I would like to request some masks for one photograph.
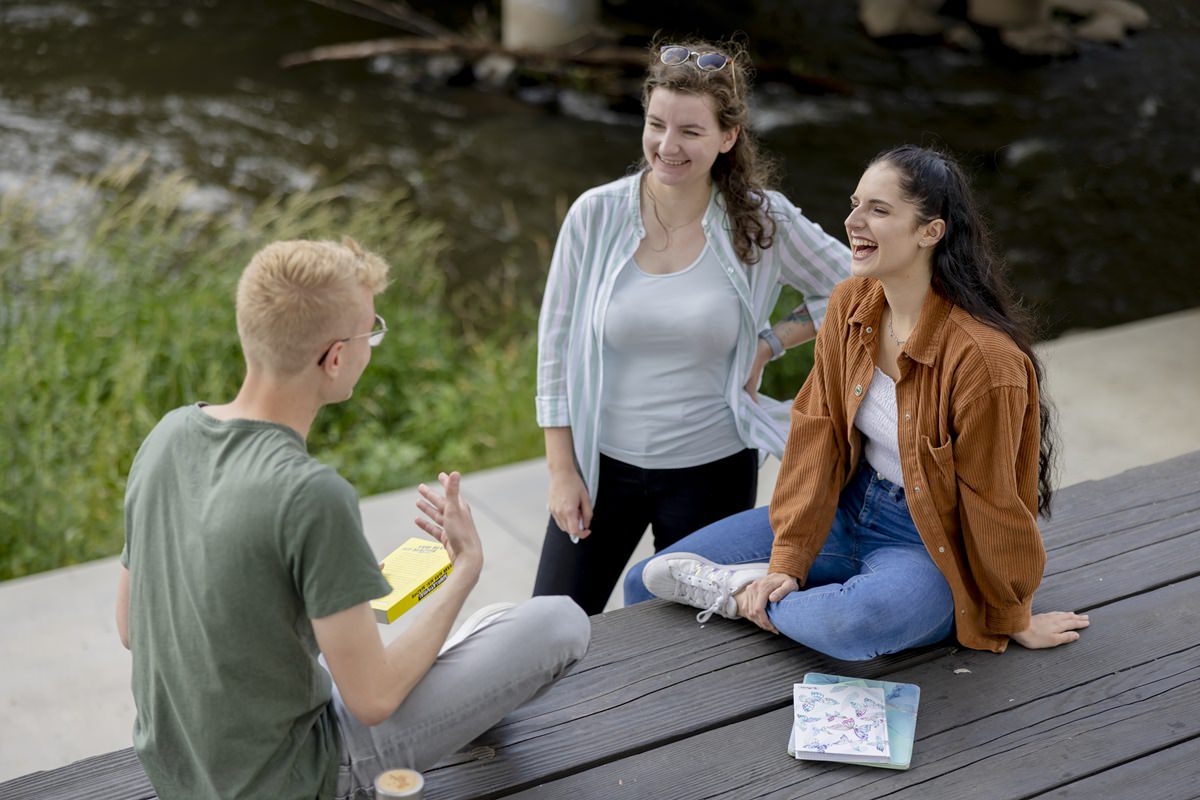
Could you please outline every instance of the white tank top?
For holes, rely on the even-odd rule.
[[[904,485],[898,445],[897,408],[895,382],[876,366],[867,392],[857,412],[854,424],[864,437],[863,455],[873,468],[886,479],[899,486]]]
[[[733,454],[745,448],[725,396],[737,342],[741,313],[739,297],[707,243],[697,260],[683,271],[662,275],[647,274],[631,259],[618,277],[606,312],[603,336],[603,381],[599,435],[600,453],[641,468],[662,469],[698,466]]]

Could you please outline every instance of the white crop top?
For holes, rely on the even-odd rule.
[[[899,486],[904,486],[898,443],[898,422],[895,381],[876,366],[871,383],[855,417],[854,424],[864,437],[864,456],[871,466],[886,479]]]

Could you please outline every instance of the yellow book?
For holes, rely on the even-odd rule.
[[[383,561],[382,572],[393,588],[389,594],[370,602],[378,623],[390,624],[434,591],[446,580],[452,569],[448,554],[442,545],[434,541],[413,536],[389,554]]]

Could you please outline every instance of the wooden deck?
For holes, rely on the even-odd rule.
[[[515,713],[479,741],[470,758],[428,770],[426,798],[654,798],[895,798],[1000,800],[1004,798],[1195,798],[1200,796],[1200,452],[1059,492],[1053,520],[1043,525],[1049,560],[1036,610],[1069,609],[1089,612],[1093,624],[1078,643],[1049,651],[1028,651],[1015,645],[1002,656],[943,646],[860,663],[837,662],[749,625],[715,618],[699,627],[689,609],[657,601],[594,618],[593,644],[587,658],[545,696]],[[905,772],[797,761],[785,753],[791,714],[791,686],[810,670],[918,683],[922,693],[912,768]],[[126,750],[0,784],[0,798],[145,798],[154,796],[135,758]]]

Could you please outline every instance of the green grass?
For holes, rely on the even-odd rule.
[[[243,370],[234,317],[234,287],[242,268],[257,248],[276,239],[354,237],[392,264],[392,284],[376,303],[391,329],[350,402],[323,410],[309,438],[310,452],[338,468],[364,495],[413,484],[446,468],[479,469],[537,455],[542,441],[533,416],[535,300],[503,309],[505,328],[490,327],[489,339],[454,323],[440,266],[444,237],[438,224],[415,217],[403,192],[348,197],[337,187],[267,200],[252,208],[221,214],[187,209],[190,182],[181,175],[149,176],[136,161],[113,169],[53,198],[20,191],[0,198],[0,438],[0,473],[6,490],[0,494],[0,580],[117,553],[123,540],[122,499],[127,471],[140,442],[166,410],[197,400],[225,401],[236,392]]]
[[[0,580],[116,554],[123,541],[122,502],[125,479],[136,448],[160,417],[172,408],[199,400],[219,402],[233,398],[244,370],[234,320],[234,287],[242,269],[256,249],[275,239],[352,236],[392,264],[392,284],[375,302],[391,328],[350,402],[323,409],[309,438],[310,453],[336,467],[364,495],[409,486],[444,469],[478,470],[541,454],[542,437],[533,417],[537,296],[519,291],[511,269],[497,268],[494,285],[472,286],[451,294],[443,277],[444,235],[438,223],[415,216],[404,191],[368,195],[336,186],[264,201],[251,208],[219,213],[191,209],[187,201],[193,187],[183,174],[152,175],[135,159],[51,197],[39,192],[12,192],[0,197],[0,474]],[[798,354],[769,366],[764,389],[778,398],[793,394],[810,366],[810,355]],[[449,309],[478,307],[486,299],[487,321],[463,325]],[[792,309],[797,297],[785,292],[779,309]]]

